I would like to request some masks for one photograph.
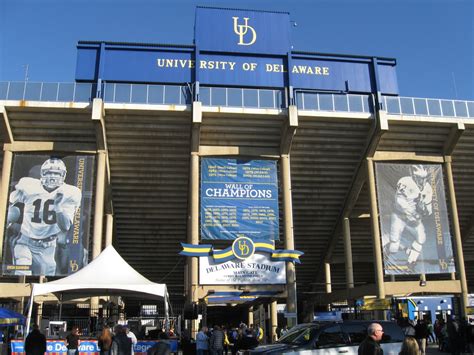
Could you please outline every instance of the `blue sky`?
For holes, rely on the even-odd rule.
[[[0,0],[0,81],[10,81],[25,80],[25,64],[29,65],[29,81],[64,82],[74,82],[76,43],[80,40],[94,40],[155,43],[192,44],[195,6],[201,5],[238,8],[289,11],[297,26],[293,27],[292,40],[295,50],[334,53],[394,57],[398,60],[397,70],[400,94],[407,96],[474,100],[474,0],[256,0],[252,1],[133,0]]]

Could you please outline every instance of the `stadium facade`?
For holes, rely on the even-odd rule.
[[[390,303],[396,298],[420,294],[455,295],[459,301],[458,313],[465,315],[469,307],[468,295],[473,284],[474,184],[474,102],[402,97],[397,90],[396,59],[293,51],[291,44],[289,13],[197,7],[194,46],[127,43],[79,42],[75,84],[31,83],[0,83],[3,155],[0,223],[3,235],[3,272],[0,298],[28,297],[27,283],[69,275],[97,256],[105,246],[113,244],[127,262],[152,281],[167,284],[172,304],[239,304],[256,323],[268,318],[275,331],[277,303],[285,304],[289,324],[313,314],[314,307],[347,300],[349,306],[368,296]],[[82,194],[69,229],[58,230],[52,234],[30,234],[24,218],[53,226],[59,199],[30,199],[33,206],[29,211],[25,199],[21,217],[10,214],[14,191],[20,191],[20,180],[43,182],[43,162],[55,156],[66,162],[66,183],[80,188]],[[15,255],[19,238],[26,238],[26,244],[56,242],[56,269],[53,274],[38,271]],[[255,248],[250,262],[245,248]],[[218,260],[220,251],[226,251],[227,260]],[[267,279],[257,277],[265,272],[270,273]]]

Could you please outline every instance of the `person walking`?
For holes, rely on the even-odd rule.
[[[419,355],[420,351],[418,343],[416,339],[410,336],[405,338],[402,344],[401,350],[398,355]]]
[[[76,355],[77,353],[78,348],[79,344],[79,328],[76,326],[74,326],[71,331],[71,333],[66,336],[66,343],[68,351],[68,355]]]
[[[211,355],[223,355],[224,343],[224,334],[220,327],[216,325],[215,324],[213,332],[210,339],[210,347]]]
[[[101,334],[98,339],[98,345],[100,349],[100,355],[109,355],[112,343],[112,338],[110,329],[108,326],[104,326],[104,327]]]
[[[132,342],[130,338],[128,338],[122,325],[117,325],[114,330],[115,334],[113,338],[111,350],[110,355],[131,355],[132,347]]]
[[[41,333],[37,324],[34,324],[31,331],[26,338],[24,348],[26,355],[43,355],[46,351],[46,339],[45,335]]]
[[[378,323],[373,323],[369,325],[367,330],[368,336],[360,343],[358,350],[358,355],[383,355],[383,350],[378,343],[381,341],[383,334],[383,330],[382,326]]]
[[[429,334],[428,329],[426,322],[422,319],[419,319],[416,326],[415,327],[415,337],[418,341],[421,355],[425,355],[426,353],[426,347],[427,339]]]
[[[208,355],[209,351],[209,338],[207,334],[208,330],[207,326],[203,326],[196,336],[196,347],[197,355]]]

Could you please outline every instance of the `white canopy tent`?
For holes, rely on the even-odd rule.
[[[61,301],[85,297],[100,296],[138,296],[150,299],[163,299],[165,306],[165,315],[168,325],[169,311],[168,303],[169,301],[166,285],[152,282],[140,274],[125,261],[117,252],[111,244],[101,252],[101,254],[90,263],[79,271],[64,278],[55,281],[39,284],[32,284],[30,303],[27,320],[27,332],[28,334],[34,299],[35,296],[44,295],[49,293],[53,294]]]

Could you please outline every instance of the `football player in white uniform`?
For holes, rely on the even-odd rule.
[[[403,177],[398,181],[394,207],[394,212],[391,217],[390,241],[388,245],[388,252],[393,253],[398,252],[401,247],[400,241],[404,232],[409,232],[413,237],[413,241],[411,245],[406,247],[406,253],[408,257],[408,264],[414,264],[417,260],[422,250],[422,247],[426,240],[426,234],[423,222],[423,218],[432,214],[432,201],[433,193],[432,188],[428,181],[428,172],[423,165],[412,165],[410,168],[410,176]]]
[[[58,235],[66,232],[71,228],[76,211],[80,205],[82,195],[80,189],[64,182],[67,170],[63,161],[58,158],[50,158],[41,165],[41,179],[26,177],[21,178],[10,195],[10,207],[8,213],[8,223],[19,222],[21,213],[16,204],[24,204],[19,238],[14,246],[13,255],[16,268],[15,275],[37,275],[54,276],[56,272],[55,252]]]

